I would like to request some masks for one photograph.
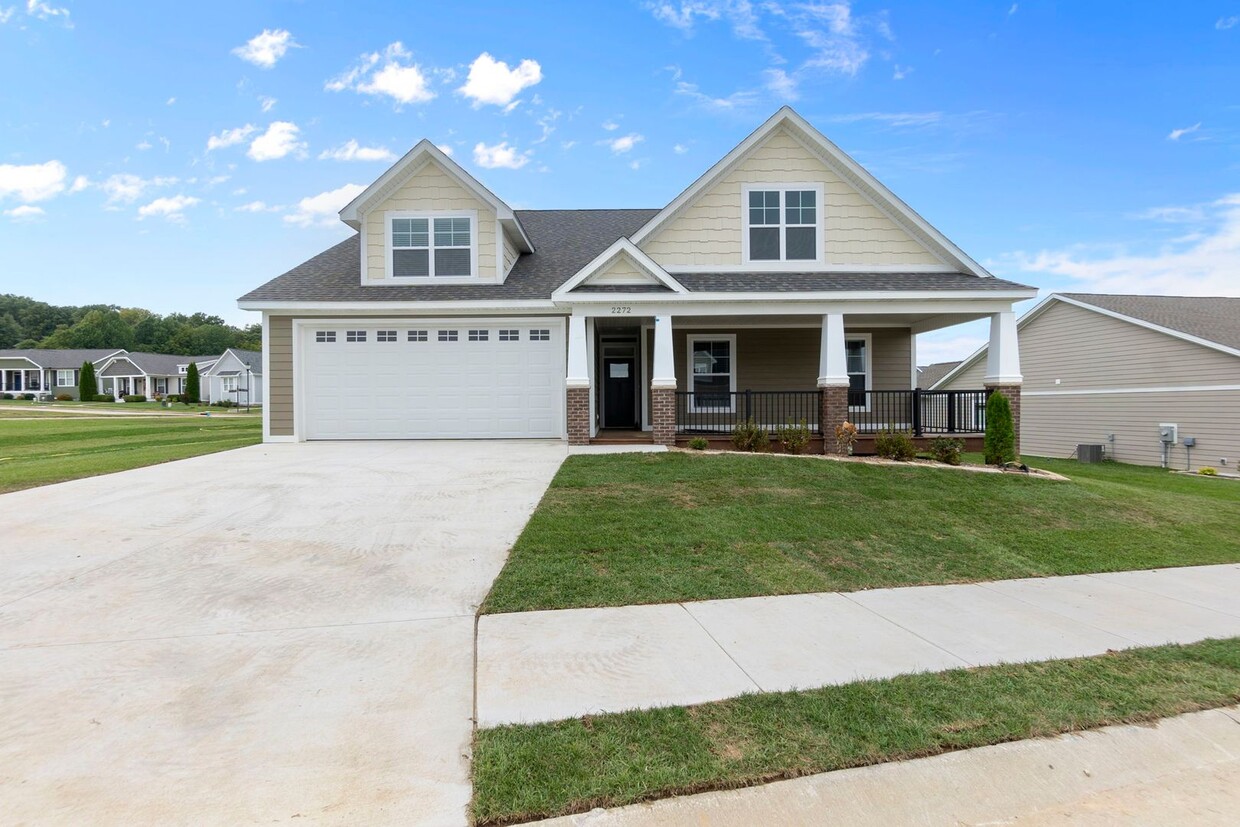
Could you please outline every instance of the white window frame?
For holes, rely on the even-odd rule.
[[[741,244],[743,265],[754,270],[793,270],[823,267],[825,261],[824,226],[825,205],[824,200],[824,184],[820,183],[772,183],[766,184],[754,183],[742,185],[741,212]],[[780,221],[778,225],[780,256],[779,260],[764,260],[750,261],[749,193],[753,191],[780,191]],[[786,202],[787,191],[812,191],[816,193],[815,227],[816,259],[786,260]],[[772,227],[777,225],[760,225]]]
[[[73,379],[74,375],[74,369],[57,369],[55,372],[55,377],[56,387],[73,387],[74,385]],[[64,377],[67,373],[68,381],[63,381]]]
[[[729,381],[729,391],[734,395],[737,390],[737,338],[735,334],[710,333],[688,333],[686,337],[686,388],[688,392],[687,407],[691,412],[735,412],[735,396],[729,396],[730,404],[726,406],[698,406],[696,402],[695,377],[693,369],[694,347],[696,342],[711,342],[726,341],[729,345],[730,362]]]
[[[847,343],[851,341],[860,341],[864,342],[866,390],[871,391],[875,390],[873,383],[873,357],[872,334],[868,333],[860,333],[850,334],[845,332],[845,357],[847,361]],[[848,410],[866,413],[870,412],[869,398],[867,394],[867,404],[863,406],[849,406]],[[851,377],[853,373],[847,373]]]
[[[385,279],[402,284],[435,284],[472,283],[485,280],[480,277],[478,261],[479,223],[477,210],[433,210],[429,211],[389,211],[384,214]],[[434,276],[434,252],[433,239],[435,218],[459,218],[466,217],[471,221],[470,238],[470,266],[471,274],[467,276]],[[395,277],[393,267],[393,250],[414,248],[394,248],[392,242],[394,219],[407,219],[409,218],[424,218],[428,220],[428,232],[430,236],[428,249],[428,265],[430,276]]]
[[[221,393],[224,394],[236,392],[239,388],[239,376],[220,376],[221,386]]]

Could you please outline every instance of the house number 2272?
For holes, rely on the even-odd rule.
[[[611,314],[616,315],[620,315],[631,314],[632,309],[631,306],[611,306]]]

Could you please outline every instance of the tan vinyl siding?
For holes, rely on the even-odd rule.
[[[1185,470],[1188,453],[1182,444],[1184,436],[1195,437],[1198,445],[1191,452],[1191,470],[1209,465],[1225,472],[1234,472],[1240,460],[1240,391],[1178,392],[1112,394],[1083,396],[1032,396],[1022,393],[1021,451],[1031,456],[1070,457],[1079,443],[1101,443],[1118,461],[1148,465],[1161,464],[1160,423],[1177,423],[1181,442],[1170,448],[1170,467]],[[1106,438],[1110,434],[1116,435],[1113,444]]]
[[[617,256],[598,272],[589,277],[584,283],[588,285],[626,284],[646,284],[657,283],[657,279],[636,266],[625,253]]]
[[[502,236],[503,246],[503,275],[506,276],[515,264],[519,256],[519,251],[505,232]]]
[[[269,316],[264,332],[268,338],[267,345],[269,352],[269,374],[267,378],[267,400],[270,432],[271,436],[290,436],[294,434],[293,356],[292,318],[284,316]]]
[[[386,278],[386,212],[394,211],[477,210],[478,277],[490,279],[496,277],[496,216],[494,210],[459,184],[434,161],[429,162],[384,201],[369,209],[365,217],[367,261],[367,278],[373,280]]]
[[[986,369],[986,359],[984,355],[979,360],[954,377],[951,381],[943,385],[938,389],[949,390],[973,390],[983,388]],[[1022,345],[1022,369],[1024,369],[1023,344]]]
[[[685,266],[742,265],[742,188],[744,184],[823,183],[825,204],[823,247],[827,264],[863,267],[877,265],[938,265],[943,263],[783,129],[777,130],[717,183],[641,245],[643,250],[663,266]]]

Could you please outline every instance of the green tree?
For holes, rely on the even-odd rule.
[[[85,361],[81,368],[79,376],[79,399],[83,401],[91,401],[98,392],[94,365],[89,361]]]
[[[183,401],[187,403],[198,403],[200,400],[200,382],[198,369],[196,363],[191,362],[188,366],[186,376],[185,392]]]
[[[72,348],[116,348],[133,349],[133,331],[117,311],[96,309],[88,312],[63,335],[65,344],[57,346]]]
[[[23,328],[13,316],[8,313],[4,313],[0,318],[0,348],[12,348],[16,343],[24,338]]]
[[[986,403],[986,428],[984,438],[984,456],[986,464],[999,465],[1016,461],[1015,432],[1012,413],[1009,401],[1005,395],[998,391],[992,391]]]

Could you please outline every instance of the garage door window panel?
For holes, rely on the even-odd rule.
[[[390,272],[392,277],[400,279],[472,278],[476,276],[476,216],[471,213],[444,215],[394,215],[389,217],[388,243],[390,250]]]

